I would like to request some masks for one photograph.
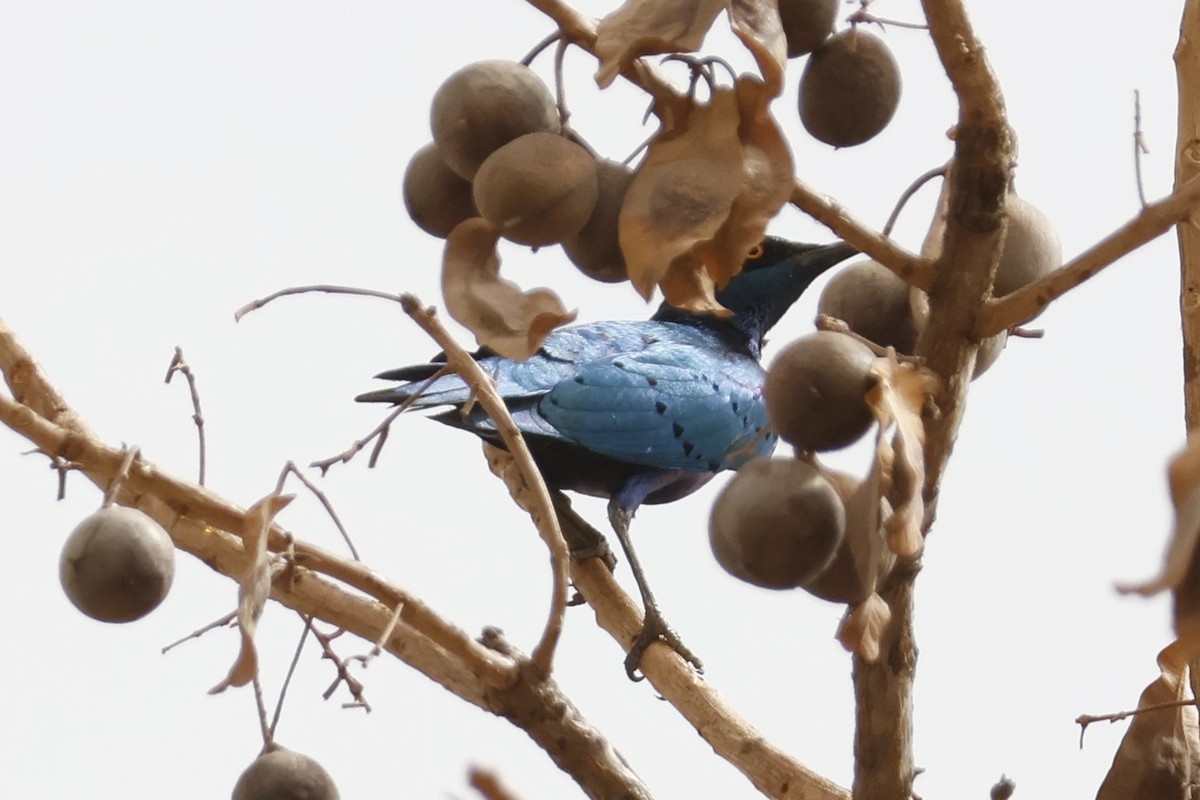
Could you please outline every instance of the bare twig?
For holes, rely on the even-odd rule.
[[[177,372],[183,374],[188,384],[193,408],[193,421],[197,428],[199,456],[198,481],[201,486],[205,485],[206,467],[206,449],[205,422],[201,409],[200,398],[194,374],[185,359],[181,347],[176,346],[164,380],[168,385]]]
[[[253,691],[259,720],[261,734],[263,741],[262,753],[270,752],[273,748],[273,732],[267,721],[267,714],[261,684],[259,677],[256,672],[252,680]]]
[[[526,67],[530,66],[535,59],[547,48],[560,40],[561,34],[557,29],[554,32],[548,35],[534,46],[519,62]]]
[[[372,710],[363,693],[363,684],[351,675],[346,661],[339,657],[332,647],[332,641],[342,633],[341,629],[331,634],[323,634],[313,623],[310,615],[304,619],[307,628],[322,647],[323,657],[333,662],[337,673],[335,679],[323,694],[323,698],[327,700],[331,697],[341,683],[345,683],[355,702],[343,704],[343,708],[362,708],[368,713]]]
[[[424,308],[413,295],[403,295],[400,301],[404,310],[445,352],[448,363],[471,388],[474,395],[496,424],[497,431],[515,460],[530,491],[534,505],[532,515],[539,531],[551,554],[552,576],[552,594],[548,618],[541,638],[530,657],[534,671],[549,675],[555,648],[560,637],[567,603],[567,590],[570,556],[556,517],[549,493],[525,441],[510,415],[493,382],[474,359],[454,341],[430,309]]]
[[[882,237],[890,237],[895,224],[904,207],[914,194],[928,182],[936,177],[945,177],[948,168],[946,164],[924,173],[913,181],[904,191],[898,200],[881,231]]]
[[[1200,701],[1195,698],[1190,698],[1153,704],[1130,710],[1123,711],[1100,715],[1079,715],[1075,721],[1080,727],[1080,749],[1083,748],[1084,735],[1088,726],[1096,722],[1106,721],[1110,724],[1127,719],[1142,713],[1162,710],[1175,709],[1191,706],[1200,707]]]
[[[294,475],[318,500],[329,515],[348,547],[354,560],[361,561],[360,555],[344,525],[337,514],[327,496],[301,472],[293,461],[288,461],[280,477],[281,481],[288,474]]]
[[[116,473],[111,480],[104,496],[102,507],[107,508],[113,504],[117,494],[122,488],[129,475],[132,464],[140,456],[140,450],[137,446],[125,448],[121,463]]]
[[[1136,184],[1140,204],[1143,209],[1147,206],[1147,201],[1143,182],[1141,158],[1143,154],[1148,154],[1149,150],[1146,144],[1141,125],[1141,115],[1140,92],[1135,89],[1134,94],[1134,124],[1133,143]]]
[[[1001,298],[988,301],[980,312],[975,329],[976,336],[982,339],[1032,320],[1049,303],[1088,280],[1124,256],[1171,229],[1194,214],[1200,199],[1200,173],[1165,198],[1150,204],[1133,219],[1061,267],[1035,282]]]
[[[289,687],[311,628],[312,615],[300,615],[305,624],[281,686],[269,729],[272,740],[276,733],[287,691]]]
[[[402,606],[397,606],[388,625],[381,635],[379,639],[366,655],[358,656],[352,656],[351,659],[360,662],[364,668],[369,665],[371,661],[378,657],[383,651],[383,645],[390,637],[392,632],[399,621],[401,616]]]
[[[164,654],[184,643],[193,639],[199,638],[208,632],[217,628],[230,626],[235,620],[238,612],[234,610],[221,618],[212,622],[173,642],[163,647],[160,653]]]

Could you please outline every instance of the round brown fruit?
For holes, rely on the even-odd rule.
[[[765,458],[753,461],[742,467],[717,498],[710,517],[710,545],[719,564],[734,577],[760,587],[775,589],[795,588],[812,579],[829,565],[844,535],[845,513],[841,499],[827,480],[810,464],[797,460],[774,460]]]
[[[1002,332],[983,340],[980,344],[976,357],[975,365],[972,376],[972,380],[978,378],[996,362],[1005,348],[1007,341],[1007,332]]]
[[[595,207],[599,193],[596,161],[584,148],[559,135],[550,133],[531,133],[520,137],[498,149],[480,167],[473,184],[474,200],[482,216],[502,229],[503,235],[511,241],[532,246],[541,246],[558,243],[578,233],[585,225]]]
[[[519,63],[501,60],[489,60],[467,65],[450,76],[438,89],[431,104],[431,125],[433,136],[447,165],[464,178],[471,179],[487,157],[500,147],[525,134],[536,132],[557,133],[561,127],[557,109],[550,91],[531,69]]]
[[[307,756],[284,749],[278,749],[259,756],[240,776],[233,791],[232,800],[338,800],[340,794],[330,776],[318,762]]]
[[[880,38],[864,30],[853,27],[829,37],[812,53],[801,76],[799,90],[799,110],[801,121],[808,132],[819,140],[835,147],[853,146],[868,141],[884,129],[896,111],[901,89],[899,67],[890,51]]]
[[[1061,244],[1056,231],[1047,217],[1035,206],[1010,192],[1006,200],[1006,209],[1008,224],[1002,253],[993,284],[993,295],[999,297],[1015,291],[1039,279],[1062,264]]]
[[[479,215],[474,203],[471,184],[446,165],[435,143],[431,142],[416,152],[404,173],[402,193],[405,206],[410,217],[423,231],[444,239],[462,221]]]
[[[814,50],[831,35],[838,6],[838,0],[779,0],[779,12],[787,44],[787,56],[793,58],[807,54]]]
[[[594,208],[587,222],[579,232],[563,241],[564,251],[573,264],[583,273],[598,281],[612,283],[623,281],[628,278],[627,267],[618,237],[618,221],[625,194],[633,178],[633,170],[622,164],[606,160],[597,163],[598,185],[598,197]]]
[[[869,372],[875,356],[867,346],[842,333],[818,330],[793,342],[776,357],[766,375],[764,391],[768,414],[774,429],[781,438],[803,451],[824,451],[842,448],[859,439],[870,427],[874,418],[863,396],[877,380]]]
[[[60,582],[68,598],[81,612],[99,621],[119,623],[140,619],[156,608],[168,594],[174,576],[174,546],[166,531],[154,520],[139,510],[112,505],[89,515],[68,535],[60,559]]]
[[[820,297],[818,312],[844,321],[850,329],[859,335],[883,347],[894,347],[898,352],[910,355],[914,352],[919,332],[910,303],[910,286],[890,270],[872,260],[860,260],[840,269],[827,284]]]

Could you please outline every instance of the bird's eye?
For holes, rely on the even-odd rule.
[[[764,249],[761,243],[751,247],[746,256],[748,260],[752,260],[760,258],[764,254]]]

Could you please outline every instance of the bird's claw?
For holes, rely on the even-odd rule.
[[[640,662],[647,648],[654,642],[660,642],[668,646],[699,673],[703,673],[703,663],[682,641],[679,636],[656,609],[647,610],[642,629],[633,642],[624,662],[627,675],[631,681],[638,682],[646,677],[640,673]]]

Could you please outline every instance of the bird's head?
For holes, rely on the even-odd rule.
[[[679,310],[664,304],[655,315],[655,319],[679,321],[730,330],[746,341],[747,348],[756,358],[759,354],[764,336],[783,316],[818,276],[859,251],[844,242],[822,245],[799,243],[768,235],[750,254],[743,266],[743,270],[715,294],[717,301],[733,314],[722,320],[712,315],[699,315]]]

